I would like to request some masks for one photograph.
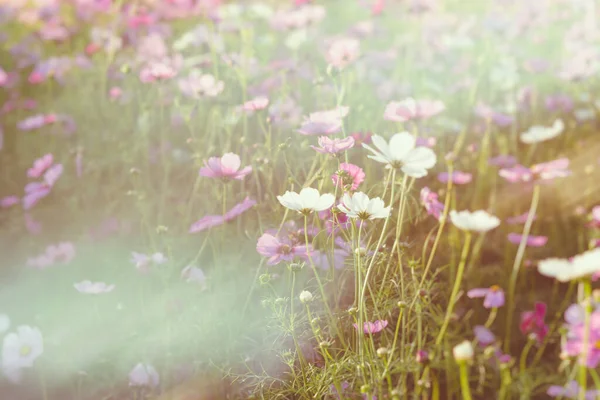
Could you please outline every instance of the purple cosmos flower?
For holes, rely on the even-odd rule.
[[[473,328],[474,334],[477,340],[481,345],[486,346],[490,345],[494,343],[496,339],[494,334],[487,328],[484,326],[478,325]]]
[[[17,128],[20,130],[27,131],[42,128],[46,123],[46,116],[42,114],[38,114],[27,118],[17,123]]]
[[[458,171],[452,171],[452,180],[454,184],[462,185],[470,183],[472,180],[472,174],[466,172]],[[437,177],[439,181],[443,183],[447,183],[449,179],[449,175],[446,171],[445,172],[439,173]]]
[[[349,113],[349,107],[345,106],[340,106],[335,109],[311,113],[305,120],[297,131],[301,134],[306,135],[328,135],[339,132],[342,127],[342,119]]]
[[[546,303],[541,302],[536,302],[533,311],[522,312],[520,325],[519,327],[522,333],[527,334],[532,334],[538,342],[542,342],[548,333],[549,328],[544,322],[547,309]]]
[[[335,154],[349,149],[353,147],[355,143],[354,139],[352,137],[348,137],[341,139],[331,139],[326,136],[320,136],[318,140],[319,147],[311,145],[311,148],[320,153],[325,154]]]
[[[247,175],[252,172],[252,167],[250,166],[245,167],[240,170],[241,162],[240,158],[237,154],[231,153],[227,153],[220,157],[212,157],[205,163],[205,167],[201,168],[199,172],[200,175],[205,177],[242,180]]]
[[[587,358],[585,355],[586,351],[585,346],[585,322],[579,322],[569,326],[569,331],[567,337],[567,341],[564,347],[564,351],[571,356],[580,356],[580,362],[590,368],[596,368],[600,363],[600,311],[596,311],[591,314],[588,334],[587,351]]]
[[[446,109],[444,103],[438,100],[434,101],[430,100],[416,100],[412,98],[408,98],[399,102],[390,102],[386,107],[384,114],[384,119],[387,120],[397,122],[404,122],[415,119],[427,119],[440,113]]]
[[[572,111],[574,107],[574,103],[571,97],[567,95],[563,94],[553,94],[555,95],[550,95],[546,97],[545,102],[545,106],[548,111],[554,112],[558,111],[568,113]]]
[[[494,285],[488,288],[477,288],[469,290],[467,294],[468,298],[477,298],[484,297],[484,302],[483,304],[485,308],[498,308],[503,306],[505,302],[505,297],[504,292],[498,285]]]
[[[542,247],[546,244],[548,240],[548,236],[539,236],[529,235],[526,239],[526,245],[532,247]],[[508,241],[514,244],[520,244],[522,239],[523,235],[516,233],[510,233],[506,236],[508,237]]]
[[[580,385],[575,381],[571,381],[564,386],[553,385],[549,387],[546,393],[551,397],[559,397],[569,399],[579,399]],[[596,390],[592,389],[585,392],[585,400],[593,400],[597,399],[600,394],[600,390]]]
[[[423,187],[420,193],[421,204],[423,204],[428,214],[433,216],[439,220],[443,213],[444,209],[444,204],[438,201],[438,194],[431,191],[428,187]]]
[[[203,271],[203,270],[197,267],[190,265],[186,267],[181,271],[181,276],[186,282],[191,283],[195,283],[200,286],[202,290],[206,289],[206,276]]]

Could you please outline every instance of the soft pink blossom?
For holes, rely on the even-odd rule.
[[[388,325],[388,321],[386,320],[377,320],[373,322],[368,321],[363,323],[363,332],[366,334],[372,334],[377,333],[381,331]],[[354,323],[353,325],[355,329],[359,330],[358,324]]]
[[[343,68],[357,59],[360,53],[360,43],[357,39],[351,38],[342,38],[334,41],[327,50],[326,59],[329,64],[339,69]]]
[[[240,157],[233,153],[227,153],[220,157],[212,157],[205,163],[205,167],[201,168],[199,172],[201,176],[215,178],[225,178],[241,180],[252,171],[252,167],[250,166],[245,167],[240,170],[241,162]]]
[[[241,107],[244,111],[252,112],[255,111],[264,109],[268,106],[269,102],[268,98],[264,96],[260,96],[255,98],[244,103]]]
[[[497,308],[501,307],[505,304],[505,300],[504,291],[498,285],[494,285],[488,288],[478,288],[472,289],[467,292],[467,296],[470,298],[477,298],[484,297],[484,302],[483,304],[485,308]]]
[[[443,213],[444,209],[444,204],[438,200],[438,194],[432,191],[427,187],[423,187],[420,193],[420,199],[428,214],[433,216],[439,220]]]
[[[226,212],[223,216],[217,215],[209,215],[204,217],[192,224],[189,230],[189,233],[197,233],[213,227],[221,225],[225,223],[234,219],[255,205],[256,201],[247,197],[240,203],[236,204],[233,208]]]
[[[290,244],[280,240],[280,239],[275,236],[265,232],[258,240],[256,249],[259,254],[268,258],[267,263],[269,265],[275,265],[283,261],[291,262],[297,256],[306,258],[306,251],[307,249],[305,244]],[[311,247],[309,245],[309,251],[312,251]]]
[[[452,171],[452,180],[454,184],[461,185],[470,183],[472,180],[472,174],[467,172],[457,171]],[[437,177],[439,181],[443,183],[447,183],[449,179],[449,175],[447,172],[439,173]]]
[[[546,244],[548,240],[548,236],[537,236],[529,235],[526,239],[526,245],[532,247],[542,247]],[[514,244],[520,244],[522,239],[522,235],[517,233],[509,233],[507,237],[508,237],[508,241]]]
[[[363,170],[359,167],[353,164],[347,163],[341,163],[338,171],[332,175],[332,180],[335,186],[339,185],[343,189],[352,191],[356,190],[359,186],[364,180],[366,175]]]
[[[518,216],[512,217],[507,218],[506,221],[508,224],[523,224],[527,221],[529,214],[530,213],[526,212],[525,213]],[[533,215],[533,220],[537,220],[537,216]]]
[[[412,98],[408,98],[399,102],[394,101],[388,104],[384,112],[384,119],[387,120],[397,122],[404,122],[415,119],[427,119],[440,113],[446,109],[444,103],[438,100],[434,101],[430,100],[416,100]]]
[[[349,107],[345,106],[338,106],[336,109],[311,113],[305,120],[297,131],[304,135],[329,135],[340,131],[343,123],[342,120],[349,113]]]
[[[320,153],[325,154],[335,154],[349,149],[353,147],[355,143],[354,139],[352,137],[348,137],[341,139],[331,139],[326,136],[320,136],[318,140],[319,147],[311,145],[311,148]]]
[[[20,199],[18,196],[10,195],[12,196],[7,196],[0,199],[0,208],[7,208],[11,207],[20,203]]]
[[[37,178],[41,177],[46,170],[51,167],[54,161],[52,154],[47,154],[35,160],[32,167],[27,171],[27,176],[31,178]]]

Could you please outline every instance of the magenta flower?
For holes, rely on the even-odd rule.
[[[353,164],[347,163],[341,163],[338,171],[332,175],[332,180],[335,185],[340,187],[344,190],[355,191],[364,180],[366,175],[363,170],[359,167]]]
[[[542,247],[546,244],[548,240],[548,236],[537,236],[529,235],[526,239],[526,245],[532,247]],[[517,233],[509,233],[507,237],[510,242],[514,244],[520,244],[522,239],[522,235]]]
[[[311,113],[305,120],[297,131],[301,134],[306,135],[329,135],[340,131],[343,123],[342,120],[349,113],[349,107],[345,106],[340,106],[335,109]]]
[[[12,196],[7,196],[0,199],[0,208],[7,208],[11,207],[20,203],[20,199],[18,196],[10,195]]]
[[[209,158],[208,162],[205,162],[205,167],[201,168],[199,172],[200,175],[206,177],[228,179],[234,179],[241,180],[252,171],[252,167],[250,166],[245,167],[240,170],[241,162],[240,158],[237,154],[231,153],[226,153],[221,158],[217,157],[213,157]]]
[[[519,328],[523,334],[530,334],[534,336],[538,342],[542,342],[547,334],[549,329],[544,321],[547,310],[546,304],[541,302],[536,302],[534,310],[522,313],[521,320]]]
[[[372,334],[377,333],[381,331],[388,325],[388,321],[386,320],[377,320],[373,322],[368,321],[363,323],[363,332],[366,334]],[[359,330],[358,324],[354,323],[353,325],[355,329]]]
[[[103,282],[92,282],[88,280],[84,280],[84,281],[74,284],[75,289],[81,293],[88,294],[102,294],[111,292],[115,288],[115,284],[108,285]]]
[[[370,132],[355,132],[350,135],[354,140],[356,146],[359,146],[363,144],[369,144],[373,141],[371,139],[373,134]]]
[[[440,113],[446,109],[444,103],[440,101],[424,100],[416,100],[411,97],[399,102],[389,102],[384,112],[384,119],[389,121],[400,122],[404,122],[416,119],[427,119]]]
[[[472,174],[466,172],[458,171],[452,171],[452,180],[454,184],[462,185],[470,183],[472,180]],[[446,171],[445,172],[439,173],[437,177],[439,181],[443,183],[447,183],[449,179],[449,175]]]
[[[326,136],[320,136],[318,140],[319,147],[311,145],[311,148],[320,153],[325,154],[335,154],[349,149],[353,147],[355,143],[354,139],[352,137],[348,137],[341,139],[331,139]]]
[[[439,220],[443,213],[444,209],[444,204],[438,200],[438,194],[432,191],[427,187],[423,187],[420,193],[420,199],[428,214],[433,216]]]
[[[258,240],[256,249],[259,254],[268,258],[267,263],[269,265],[275,265],[283,261],[291,262],[296,257],[307,257],[306,250],[307,250],[305,245],[295,245],[289,244],[268,233],[264,233]],[[312,251],[310,247],[308,251]]]
[[[581,322],[569,326],[569,332],[567,336],[567,341],[564,346],[564,350],[568,355],[580,357],[580,362],[590,368],[596,368],[600,363],[600,311],[594,311],[591,316],[588,334],[587,352],[585,348],[585,323]]]
[[[467,296],[470,298],[477,298],[484,297],[484,302],[483,304],[485,308],[498,308],[503,306],[505,302],[505,297],[504,292],[498,285],[494,285],[488,288],[478,288],[472,289],[467,292]]]
[[[223,216],[217,215],[210,215],[206,216],[194,223],[192,225],[189,230],[189,233],[197,233],[213,227],[221,225],[234,219],[255,205],[256,201],[247,197],[241,202],[242,203],[237,204],[230,210],[226,212]]]
[[[32,182],[27,184],[24,189],[25,190],[25,194],[22,200],[23,210],[29,210],[43,198],[48,195],[56,182],[63,172],[63,168],[62,164],[55,164],[44,173],[44,182]]]

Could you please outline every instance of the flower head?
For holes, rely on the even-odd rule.
[[[363,323],[363,332],[366,334],[372,334],[377,333],[383,330],[388,325],[388,321],[386,320],[377,320],[373,322],[368,321]],[[355,329],[359,330],[358,324],[354,323],[353,325]]]
[[[548,240],[548,236],[540,236],[528,235],[526,239],[526,245],[532,247],[544,247]],[[516,244],[520,244],[522,240],[523,235],[516,233],[509,233],[507,237],[509,242]]]
[[[590,276],[600,272],[600,248],[595,248],[574,257],[571,260],[567,259],[552,258],[541,260],[538,264],[538,270],[540,274],[557,279],[562,282],[565,282]]]
[[[223,91],[224,87],[224,82],[216,79],[213,75],[207,74],[202,74],[198,71],[194,71],[184,78],[178,80],[178,84],[180,91],[186,96],[195,99],[199,99],[203,97],[215,97]]]
[[[314,150],[320,153],[325,154],[336,154],[343,151],[347,150],[353,147],[355,143],[354,139],[352,137],[348,137],[341,139],[331,139],[326,136],[321,136],[318,140],[319,147],[315,146],[311,146]]]
[[[299,298],[302,303],[307,303],[313,300],[313,296],[311,292],[305,290],[300,293]]]
[[[291,262],[296,256],[307,257],[307,250],[306,245],[295,244],[288,241],[284,241],[273,235],[265,232],[258,240],[256,249],[259,254],[268,258],[267,263],[269,265],[275,265],[283,261]]]
[[[248,166],[240,169],[241,163],[240,157],[236,154],[232,153],[227,153],[220,157],[212,157],[206,162],[204,167],[200,169],[199,173],[201,176],[215,178],[232,179],[241,180],[252,171],[252,167]]]
[[[433,216],[439,220],[442,215],[444,211],[444,204],[438,200],[438,194],[432,191],[427,187],[423,187],[420,193],[420,199],[428,214]]]
[[[560,135],[563,131],[565,126],[561,119],[557,119],[551,127],[548,127],[536,125],[531,127],[520,135],[521,142],[527,144],[531,144],[540,142],[552,139]]]
[[[546,303],[536,302],[534,310],[522,313],[521,318],[521,322],[519,327],[522,333],[527,334],[532,334],[538,342],[542,342],[545,337],[548,333],[549,328],[544,321],[547,309]]]
[[[341,163],[338,171],[332,175],[332,180],[335,185],[340,187],[344,190],[348,191],[355,191],[364,180],[366,175],[363,170],[359,167],[353,164],[347,163]]]
[[[379,197],[371,199],[363,192],[356,192],[352,194],[346,193],[342,199],[342,203],[338,205],[338,209],[351,218],[357,218],[363,220],[370,220],[378,218],[387,218],[390,213],[390,206],[385,207],[383,200]]]
[[[458,228],[465,231],[486,232],[495,228],[500,225],[500,220],[496,217],[483,210],[479,210],[472,212],[466,210],[458,212],[453,209],[450,213],[450,218],[453,224]]]
[[[181,272],[181,276],[186,282],[191,283],[195,283],[199,285],[202,289],[206,289],[206,276],[203,271],[203,270],[197,267],[190,265],[186,266]]]
[[[372,152],[368,157],[378,162],[386,164],[386,168],[399,168],[407,175],[415,178],[419,178],[427,175],[427,170],[433,167],[437,160],[435,153],[430,149],[426,147],[415,147],[416,141],[414,137],[408,132],[403,132],[393,135],[388,145],[385,139],[378,135],[373,135],[372,141],[376,149],[364,143],[363,147]]]
[[[457,171],[452,171],[451,178],[453,183],[459,185],[469,184],[472,180],[472,174],[467,172]],[[450,174],[447,172],[441,172],[437,177],[439,181],[443,183],[447,183],[450,178]]]
[[[443,102],[439,101],[425,100],[416,100],[412,98],[408,98],[399,102],[390,102],[386,107],[384,114],[384,119],[386,120],[398,122],[405,122],[414,119],[426,119],[436,115],[445,110],[445,106]]]
[[[335,109],[311,113],[305,120],[298,131],[300,134],[307,135],[329,135],[340,131],[342,127],[342,119],[349,113],[349,107],[345,106],[340,106]]]
[[[16,332],[7,333],[3,340],[2,353],[2,368],[5,375],[13,382],[19,382],[21,375],[22,368],[29,368],[33,366],[34,362],[43,352],[44,348],[42,334],[38,328],[27,326],[18,326]]]
[[[27,171],[27,176],[31,178],[37,178],[41,177],[46,170],[52,166],[53,162],[53,154],[46,154],[40,158],[35,160],[32,167]]]
[[[88,280],[84,280],[84,281],[74,284],[75,289],[81,293],[90,294],[98,294],[109,293],[115,288],[115,284],[108,285],[103,282],[92,282]]]
[[[565,386],[553,385],[548,388],[546,393],[551,397],[557,397],[575,400],[579,398],[580,387],[577,381],[569,381]],[[600,390],[592,389],[586,391],[584,395],[584,400],[593,400],[597,399],[600,394]]]
[[[277,198],[283,206],[289,209],[294,210],[306,215],[314,211],[322,211],[331,208],[335,201],[335,197],[331,194],[325,194],[321,195],[317,189],[311,188],[303,188],[299,193],[288,191],[282,196],[277,196]]]
[[[477,298],[484,297],[484,302],[483,304],[485,308],[498,308],[504,306],[505,300],[504,292],[499,286],[495,285],[488,288],[478,288],[472,289],[467,292],[467,296],[470,298]]]
[[[328,48],[326,56],[327,62],[331,65],[339,69],[343,68],[357,59],[360,53],[360,43],[357,39],[351,38],[342,38],[334,41]]]

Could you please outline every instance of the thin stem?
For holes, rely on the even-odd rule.
[[[530,232],[537,208],[539,197],[540,189],[539,185],[535,185],[534,188],[529,212],[517,253],[514,262],[509,284],[508,297],[508,307],[506,323],[506,330],[504,346],[504,351],[508,352],[510,348],[510,341],[512,322],[514,311],[514,294],[516,286],[516,283],[526,248],[527,238]]]
[[[592,300],[592,288],[590,279],[585,278],[580,284],[584,294],[583,303],[585,311],[584,338],[583,336],[583,348],[581,354],[583,358],[579,360],[579,374],[578,378],[579,384],[579,390],[578,399],[582,400],[586,400],[587,380],[587,364],[589,356],[590,322],[591,318]]]
[[[462,396],[463,400],[472,400],[468,378],[468,374],[467,363],[465,362],[461,362],[459,363],[460,371],[460,380]]]
[[[444,321],[437,338],[435,343],[437,348],[441,344],[450,321],[454,307],[454,304],[459,291],[460,287],[466,264],[466,262],[470,247],[472,239],[472,235],[470,231],[467,231],[462,251],[460,262],[455,280],[454,286],[452,291]]]

